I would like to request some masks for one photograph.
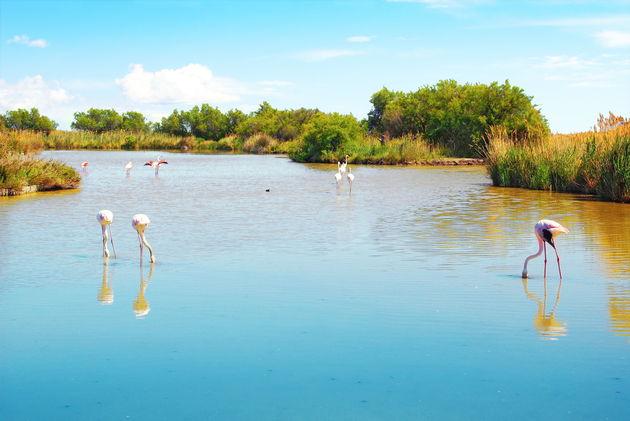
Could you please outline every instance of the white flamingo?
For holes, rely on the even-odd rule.
[[[544,277],[546,280],[546,266],[547,262],[546,247],[546,243],[548,243],[553,247],[557,257],[557,261],[560,279],[562,279],[562,275],[560,265],[560,260],[554,239],[558,235],[562,233],[567,233],[570,231],[557,222],[550,220],[540,220],[534,226],[535,235],[539,245],[539,250],[534,254],[527,257],[524,263],[522,274],[523,279],[528,277],[527,266],[529,261],[539,256],[544,252]]]
[[[145,246],[149,249],[151,263],[155,263],[155,259],[152,248],[146,240],[144,233],[145,230],[150,223],[149,219],[146,215],[142,214],[135,214],[132,219],[132,226],[137,232],[140,245],[140,260],[142,263],[143,246]]]
[[[102,210],[98,212],[96,217],[102,228],[103,254],[104,257],[109,257],[110,255],[107,246],[108,237],[107,232],[107,227],[109,227],[109,235],[112,246],[112,249],[114,253],[114,258],[116,255],[113,241],[113,237],[111,231],[111,225],[113,221],[113,213],[109,210]]]
[[[354,179],[354,174],[351,173],[351,168],[348,167],[348,172],[346,176],[350,187],[350,194],[352,190],[352,186]]]
[[[338,169],[342,175],[346,173],[347,161],[349,155],[345,155],[345,161],[343,162],[338,162]]]
[[[339,184],[342,179],[342,177],[340,169],[338,167],[338,171],[337,171],[334,176],[336,181],[336,184],[339,185]]]
[[[124,169],[127,175],[129,175],[131,170],[133,166],[132,162],[130,161],[125,165]]]

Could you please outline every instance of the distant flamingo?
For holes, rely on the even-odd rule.
[[[562,279],[562,275],[560,265],[560,259],[555,244],[554,237],[562,233],[567,233],[570,231],[557,222],[550,220],[540,220],[535,225],[535,234],[539,245],[539,249],[536,254],[528,256],[525,261],[522,273],[523,278],[528,278],[527,266],[529,261],[539,256],[544,252],[544,277],[546,280],[546,266],[547,262],[546,247],[545,243],[549,243],[553,247],[557,257],[557,261],[560,279]]]
[[[346,160],[343,162],[338,162],[338,169],[342,175],[346,173],[347,161],[349,155],[345,155],[344,159]]]
[[[85,161],[81,163],[80,166],[84,171],[87,170],[88,165],[89,165],[87,161]]]
[[[339,167],[338,170],[335,174],[334,176],[336,181],[336,184],[339,185],[339,184],[342,179],[341,171]]]
[[[145,246],[148,248],[150,255],[150,259],[151,263],[155,263],[155,260],[152,248],[148,243],[144,235],[145,228],[151,223],[149,219],[146,215],[142,214],[135,214],[132,219],[132,227],[137,231],[138,237],[140,244],[140,259],[142,262],[143,246]]]
[[[351,173],[351,168],[348,167],[348,172],[346,176],[350,187],[350,194],[352,190],[352,186],[354,179],[354,174]]]
[[[124,169],[127,175],[129,175],[131,170],[133,166],[132,162],[130,161],[125,165]]]
[[[157,161],[149,161],[144,164],[144,166],[152,166],[155,170],[155,175],[157,176],[158,174],[160,165],[164,164],[168,164],[168,162],[164,160],[161,159],[161,156],[157,156],[159,157],[155,160]]]
[[[103,244],[103,256],[108,258],[110,254],[107,246],[108,237],[107,234],[107,227],[109,226],[109,235],[112,246],[112,249],[114,253],[114,258],[116,255],[113,241],[113,237],[111,231],[111,225],[113,221],[113,213],[109,210],[102,210],[98,212],[96,217],[102,228]]]

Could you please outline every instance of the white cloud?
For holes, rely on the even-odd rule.
[[[310,62],[315,62],[327,60],[341,57],[354,56],[364,54],[360,51],[352,50],[326,49],[320,49],[318,50],[314,50],[306,51],[296,54],[297,58],[303,61]]]
[[[367,42],[371,41],[374,37],[372,36],[352,36],[345,39],[349,42],[353,42],[360,43]]]
[[[7,41],[9,43],[13,43],[26,45],[29,47],[33,47],[44,48],[48,46],[48,42],[43,39],[36,39],[32,40],[26,35],[15,35],[13,38]]]
[[[259,81],[258,84],[265,86],[281,87],[288,86],[293,86],[294,84],[295,83],[289,81],[273,80],[265,80],[263,81]]]
[[[176,69],[163,69],[156,72],[146,72],[141,64],[135,64],[130,67],[130,72],[120,79],[116,79],[116,84],[121,87],[125,96],[132,101],[140,103],[170,104],[175,103],[217,103],[238,101],[244,89],[241,84],[231,79],[215,77],[209,68],[199,64],[192,64]]]
[[[45,109],[56,105],[65,103],[73,99],[65,90],[56,84],[51,85],[45,81],[41,75],[30,77],[26,77],[15,84],[11,84],[0,78],[0,109],[10,110],[20,108],[41,108]]]
[[[626,47],[630,46],[630,32],[610,31],[603,31],[596,34],[596,36],[605,46],[610,47]]]
[[[459,8],[466,7],[472,5],[486,3],[489,1],[487,0],[385,0],[389,2],[408,3],[418,3],[425,4],[431,8]]]
[[[595,64],[594,62],[590,61],[585,61],[575,56],[571,57],[567,56],[545,56],[543,63],[539,64],[540,67],[558,69],[562,69],[560,68],[579,70]]]

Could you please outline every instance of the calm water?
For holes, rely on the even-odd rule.
[[[40,194],[0,200],[0,420],[250,420],[581,419],[627,419],[630,409],[630,207],[572,195],[493,188],[482,168],[397,168],[353,167],[356,178],[351,196],[346,184],[336,189],[333,166],[296,164],[283,157],[263,156],[162,154],[169,162],[156,178],[151,168],[140,165],[158,154],[150,152],[80,152],[45,152],[76,167],[84,160],[91,162],[80,191]],[[560,284],[554,258],[550,260],[545,283],[541,258],[530,263],[530,281],[520,280],[523,259],[537,250],[532,225],[541,218],[556,219],[572,231],[557,239],[565,278]],[[134,213],[146,213],[152,220],[146,234],[156,253],[157,264],[140,266],[138,242],[129,222]],[[102,208],[114,211],[113,233],[118,258],[102,264],[100,228],[94,214]],[[128,178],[122,169],[129,159],[136,165]]]

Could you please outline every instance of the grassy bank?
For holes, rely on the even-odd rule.
[[[318,149],[316,154],[304,159],[304,152],[308,147],[307,142],[314,143],[318,140],[299,138],[285,142],[260,132],[250,136],[230,135],[216,141],[192,137],[181,137],[155,132],[138,133],[119,131],[99,133],[67,131],[53,131],[48,134],[23,130],[4,132],[4,140],[9,138],[13,150],[25,153],[34,152],[44,149],[70,150],[77,149],[108,150],[176,150],[194,152],[227,152],[265,154],[289,154],[295,161],[310,162],[337,163],[344,155],[349,154],[349,162],[357,164],[382,164],[386,165],[426,163],[436,158],[443,158],[449,155],[444,148],[431,145],[420,136],[409,135],[385,141],[373,136],[360,135],[342,142],[335,148]]]
[[[513,140],[503,130],[493,130],[490,134],[486,157],[489,172],[494,185],[512,187],[593,194],[605,200],[624,202],[630,202],[630,123],[606,130],[567,135],[557,134],[518,142]]]
[[[60,162],[36,158],[31,155],[37,153],[43,149],[44,145],[38,137],[27,136],[17,131],[0,131],[0,189],[8,189],[15,193],[27,186],[36,185],[39,190],[48,190],[72,188],[76,188],[81,180],[79,174],[72,167]]]

